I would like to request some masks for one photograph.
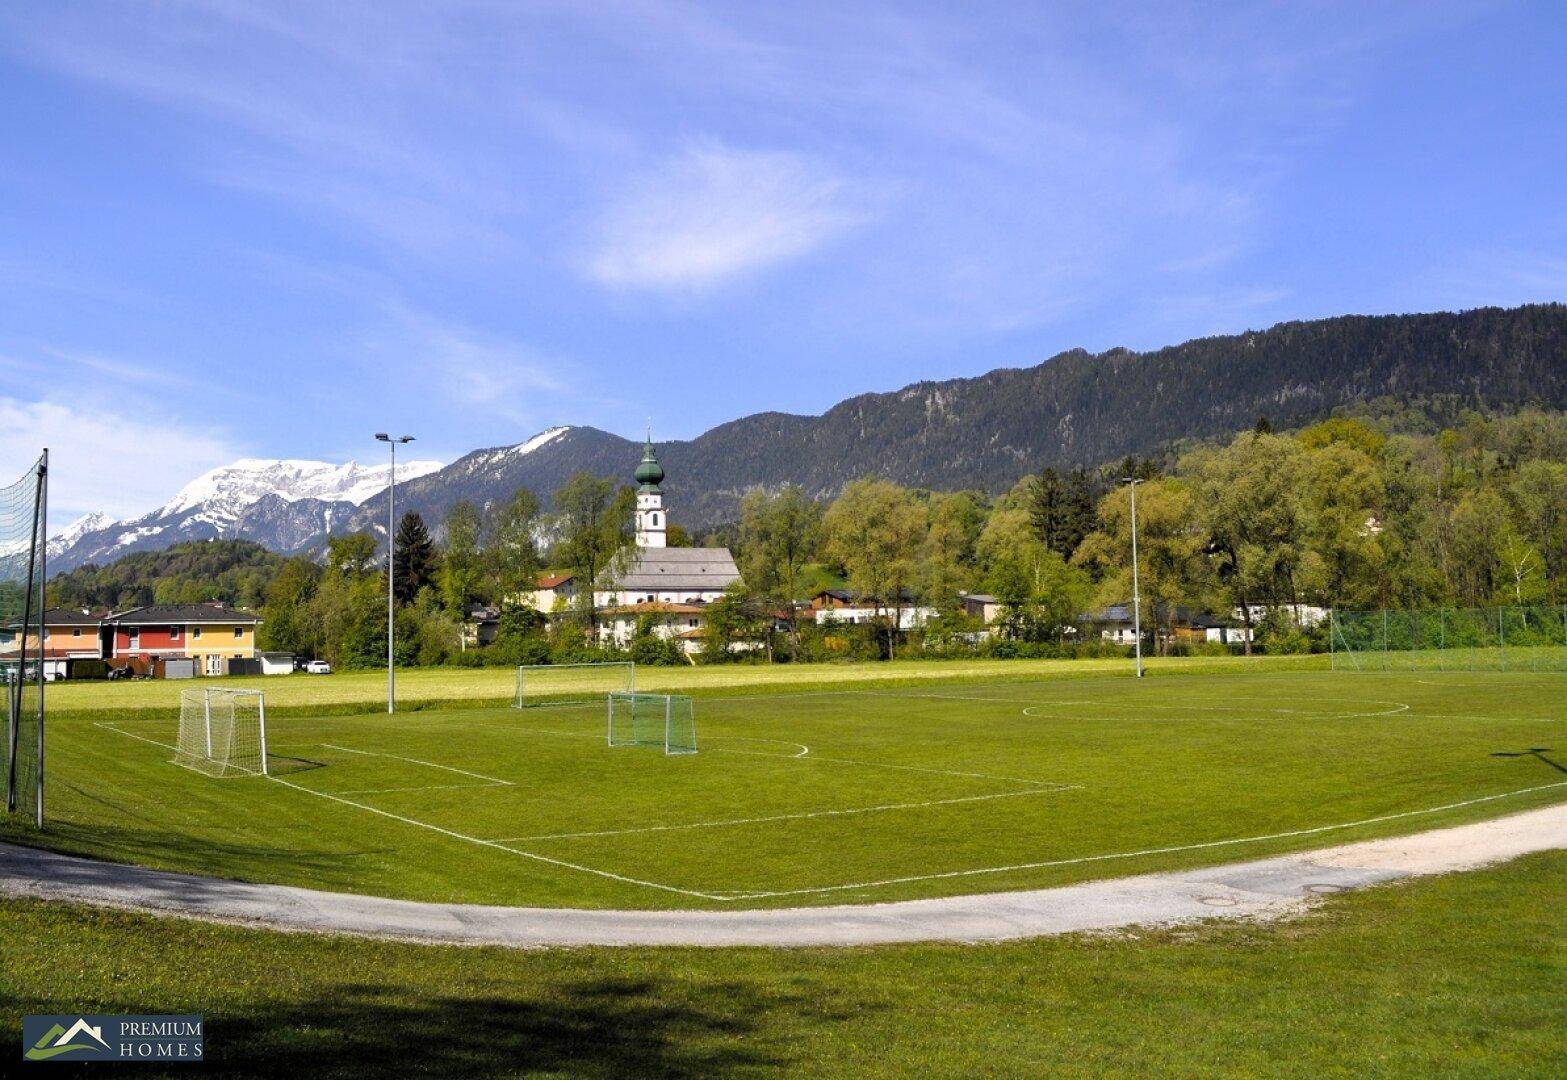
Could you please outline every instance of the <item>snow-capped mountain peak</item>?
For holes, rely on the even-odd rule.
[[[188,540],[238,537],[262,541],[275,550],[290,552],[304,548],[315,539],[345,525],[359,506],[387,488],[390,465],[336,464],[314,460],[245,458],[211,470],[187,484],[166,505],[132,520],[116,521],[102,514],[92,514],[75,522],[50,542],[50,558],[63,569],[90,561],[109,561],[136,550]],[[441,462],[414,460],[397,464],[397,478],[400,483],[440,470]]]
[[[313,460],[248,458],[211,470],[189,483],[156,513],[161,517],[199,509],[208,520],[231,518],[269,494],[291,503],[303,499],[360,504],[387,488],[390,465],[365,465],[352,461],[339,465]],[[441,469],[438,461],[409,461],[397,466],[397,478],[400,483]]]
[[[107,527],[115,523],[114,519],[106,513],[92,512],[77,519],[49,540],[50,551],[62,550],[74,544],[85,535]]]

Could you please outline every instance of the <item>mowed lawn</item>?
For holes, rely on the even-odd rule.
[[[0,1028],[18,1032],[21,1013],[144,1012],[204,1015],[207,1055],[200,1072],[239,1076],[728,1076],[781,1072],[817,1076],[1560,1076],[1567,1049],[1567,921],[1567,854],[1558,851],[1479,871],[1332,896],[1298,919],[978,946],[926,946],[825,950],[698,949],[536,950],[437,947],[269,932],[35,902],[0,905]]]
[[[802,689],[855,685],[920,684],[981,679],[1001,681],[1130,674],[1130,659],[1086,659],[1082,660],[1009,660],[897,661],[880,663],[750,664],[640,668],[637,673],[638,689],[663,692],[708,693]],[[64,682],[48,686],[49,710],[64,713],[140,711],[154,713],[176,710],[181,689],[212,686],[263,690],[273,711],[366,711],[385,706],[386,676],[384,669],[316,676],[303,674],[269,677],[238,677],[182,682],[155,680],[119,682]],[[516,679],[513,669],[448,667],[401,670],[396,674],[399,706],[414,709],[436,705],[503,705],[513,699]],[[1201,657],[1150,659],[1147,666],[1152,674],[1211,672],[1326,670],[1330,659],[1322,654],[1269,657]]]
[[[274,777],[213,780],[169,764],[175,715],[59,715],[50,729],[50,830],[40,837],[9,821],[0,835],[105,858],[230,877],[419,899],[531,905],[728,908],[865,902],[1046,886],[1137,872],[1230,861],[1496,816],[1567,799],[1567,728],[1560,675],[1494,674],[1180,673],[1139,681],[1120,676],[852,684],[828,690],[707,693],[697,699],[698,755],[683,757],[605,746],[602,703],[538,709],[429,709],[401,715],[274,715],[269,730]]]

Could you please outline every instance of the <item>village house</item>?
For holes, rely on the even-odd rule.
[[[201,604],[158,604],[135,608],[104,619],[106,654],[104,658],[114,662],[148,663],[157,661],[192,660],[194,675],[226,675],[231,659],[252,659],[257,655],[256,629],[261,619],[216,602]]]

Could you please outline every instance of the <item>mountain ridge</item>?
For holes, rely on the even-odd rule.
[[[1316,421],[1338,408],[1381,398],[1450,397],[1479,409],[1538,405],[1567,409],[1567,306],[1550,302],[1514,308],[1288,321],[1263,330],[1201,338],[1149,351],[1068,349],[1032,366],[995,368],[981,375],[918,381],[889,392],[862,392],[814,415],[766,411],[724,422],[691,439],[660,442],[671,520],[696,529],[732,519],[746,490],[794,482],[818,499],[830,497],[858,475],[878,475],[912,487],[1003,489],[1041,466],[1086,466],[1155,450],[1182,439],[1214,437],[1250,427],[1263,415],[1282,428]],[[459,499],[485,506],[527,486],[545,500],[579,469],[629,481],[641,444],[591,426],[555,426],[517,444],[480,449],[398,486],[398,508],[421,512],[435,528]],[[294,504],[290,510],[274,505],[247,526],[256,540],[266,528],[287,529],[294,550],[306,550],[309,529],[367,529],[385,536],[385,490],[348,509]]]

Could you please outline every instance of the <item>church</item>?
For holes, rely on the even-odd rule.
[[[625,566],[612,568],[595,585],[594,602],[602,617],[600,634],[621,643],[629,639],[639,615],[658,614],[673,635],[694,640],[704,623],[703,607],[722,596],[726,588],[741,579],[731,551],[720,547],[668,547],[667,542],[668,518],[661,485],[666,475],[649,438],[633,475],[637,483],[635,518],[635,545]]]

